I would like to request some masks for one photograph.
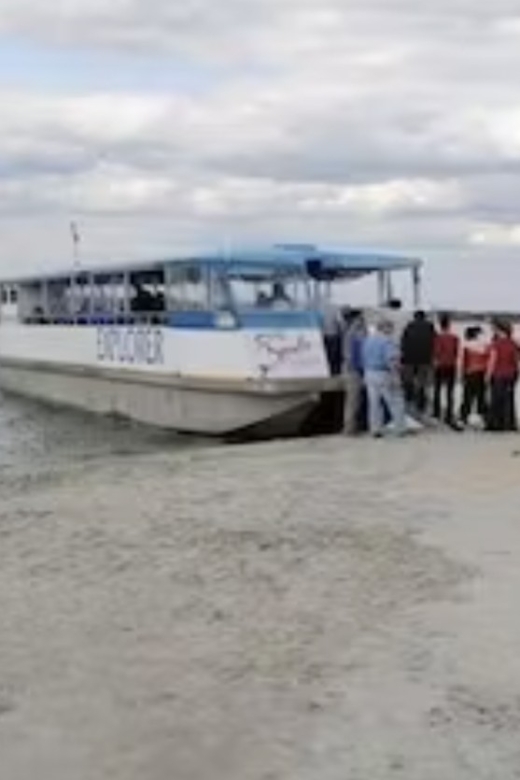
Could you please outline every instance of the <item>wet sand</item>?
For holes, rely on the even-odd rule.
[[[341,437],[240,447],[220,447],[71,463],[59,473],[9,474],[0,485],[0,588],[0,748],[2,780],[166,780],[440,780],[507,780],[520,777],[520,444],[519,437],[433,433],[404,440],[352,442]]]

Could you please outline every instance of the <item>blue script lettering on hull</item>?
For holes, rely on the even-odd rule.
[[[127,365],[144,365],[155,366],[164,365],[164,333],[161,328],[149,326],[122,327],[112,326],[100,326],[97,330],[97,358],[99,362],[116,363]]]

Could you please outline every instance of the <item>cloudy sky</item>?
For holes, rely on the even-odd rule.
[[[426,257],[428,301],[436,305],[520,306],[520,0],[213,0],[59,0],[0,0],[0,274],[71,262],[70,220],[78,221],[84,262],[169,254],[187,247],[270,241],[313,241],[336,245],[394,250]]]

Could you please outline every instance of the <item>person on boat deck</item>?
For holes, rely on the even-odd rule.
[[[139,282],[134,283],[135,294],[131,301],[131,310],[134,312],[150,312],[155,310],[156,304],[155,296],[151,293]]]
[[[344,432],[348,435],[354,435],[366,428],[366,419],[362,421],[363,391],[363,347],[366,336],[366,327],[362,312],[358,310],[346,309],[343,314],[344,324],[342,343],[343,363],[343,372],[345,379]]]
[[[432,323],[428,320],[424,311],[420,310],[415,312],[413,320],[407,325],[403,333],[401,342],[404,392],[406,401],[413,411],[424,414],[428,404],[428,393],[431,381],[432,367],[435,337],[435,329]]]
[[[460,421],[465,426],[474,409],[484,422],[486,414],[486,373],[489,361],[490,348],[483,336],[483,332],[481,326],[472,326],[465,329],[461,363],[461,373],[463,384],[463,397],[460,412]]]
[[[42,306],[36,306],[33,310],[31,317],[29,319],[30,322],[36,324],[47,324],[48,321],[45,315],[44,310]]]
[[[372,436],[377,437],[382,436],[384,422],[383,413],[383,403],[388,410],[396,434],[401,435],[405,433],[405,409],[401,378],[400,347],[394,336],[394,325],[389,319],[382,319],[377,324],[375,332],[368,335],[365,339],[363,345],[363,358],[364,378],[367,391],[368,404],[369,429]]]
[[[259,291],[256,300],[256,304],[255,304],[257,308],[268,308],[270,304],[270,299],[268,295],[263,291]]]
[[[279,281],[273,282],[272,294],[269,300],[269,304],[272,309],[280,311],[289,310],[293,307],[293,302],[287,292],[283,283]]]
[[[517,424],[515,394],[518,379],[519,349],[512,337],[512,327],[509,322],[494,320],[493,325],[494,336],[490,349],[490,353],[487,371],[490,395],[490,404],[487,423],[487,430],[496,431],[517,431]]]
[[[448,425],[457,431],[458,427],[454,415],[454,395],[459,358],[460,340],[458,336],[451,331],[451,317],[447,314],[442,314],[439,320],[440,330],[435,336],[433,361],[434,365],[434,394],[433,415],[439,420],[443,418]],[[443,395],[445,403],[443,412]]]

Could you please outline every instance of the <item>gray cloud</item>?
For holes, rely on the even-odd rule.
[[[175,243],[252,239],[316,239],[355,244],[387,246],[431,255],[431,283],[437,299],[447,294],[444,281],[455,268],[446,257],[473,258],[483,279],[486,258],[513,258],[520,243],[520,218],[514,209],[520,195],[520,89],[516,80],[520,64],[520,11],[517,0],[437,0],[436,4],[413,0],[195,0],[175,4],[167,0],[63,0],[58,11],[35,0],[4,0],[0,12],[0,31],[51,45],[96,47],[161,56],[165,69],[176,61],[203,63],[208,73],[206,88],[195,93],[71,94],[2,91],[4,111],[0,125],[0,215],[5,236],[0,265],[23,257],[34,263],[47,239],[57,259],[69,252],[66,230],[60,228],[72,215],[88,227],[90,253],[109,257],[163,250]],[[465,296],[490,296],[490,286],[459,284]],[[35,228],[19,239],[13,229],[26,217]],[[509,283],[496,296],[512,297]],[[212,64],[227,65],[212,76]]]

